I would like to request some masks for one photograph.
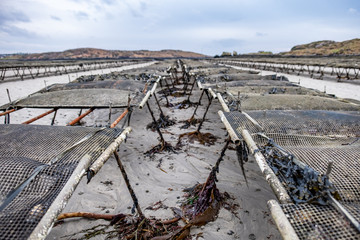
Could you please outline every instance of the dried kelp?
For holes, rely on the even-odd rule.
[[[172,219],[167,221],[163,221],[158,219],[152,218],[144,218],[129,216],[127,216],[120,219],[116,222],[111,222],[114,224],[114,228],[118,230],[119,235],[118,236],[119,239],[135,239],[139,240],[146,239],[151,239],[155,240],[158,239],[173,239],[172,237],[179,232],[182,228],[178,224],[179,218]]]
[[[190,127],[190,126],[194,126],[202,121],[202,119],[199,119],[192,117],[190,119],[182,121],[180,121],[180,123],[184,123],[185,124],[181,126],[180,129],[186,129]]]
[[[183,229],[178,223],[179,219],[178,217],[167,220],[163,220],[157,219],[152,217],[148,218],[126,214],[108,215],[101,214],[85,213],[71,213],[71,217],[68,213],[66,217],[63,213],[63,215],[61,219],[73,217],[80,217],[96,219],[102,219],[110,221],[110,225],[105,225],[95,226],[97,227],[81,231],[79,234],[84,234],[85,239],[90,239],[97,236],[101,235],[105,235],[104,238],[109,239],[117,238],[123,240],[132,240],[139,239],[137,240],[154,239],[152,240],[161,239],[178,239],[172,237],[176,235]],[[69,236],[70,237],[74,237],[76,234]],[[109,229],[112,225],[113,230]]]
[[[157,128],[165,128],[173,125],[176,124],[175,120],[170,119],[170,117],[168,116],[164,116],[161,112],[159,119],[154,122],[154,121],[150,123],[147,125],[147,129],[151,129],[152,131],[156,131]]]
[[[195,102],[193,102],[188,99],[185,100],[181,102],[177,103],[174,104],[174,105],[176,109],[187,109],[191,107],[195,106],[199,103]]]
[[[340,196],[327,176],[316,171],[308,166],[300,166],[292,154],[290,154],[281,149],[270,139],[268,143],[260,149],[270,167],[279,178],[279,179],[283,184],[289,195],[296,204],[301,203],[310,203],[323,205],[327,205],[329,202],[328,193],[330,192],[334,198],[339,200]]]
[[[229,138],[226,143],[221,152],[220,156],[217,161],[215,165],[212,169],[205,183],[203,184],[198,184],[191,188],[187,189],[187,198],[182,205],[183,213],[184,216],[189,219],[189,223],[191,223],[194,225],[202,225],[214,220],[219,210],[221,202],[223,198],[220,193],[216,186],[217,179],[216,175],[219,171],[219,166],[221,161],[223,161],[223,158],[230,142]]]
[[[180,147],[184,145],[183,140],[185,138],[187,138],[190,143],[194,143],[195,140],[201,144],[204,145],[211,146],[209,145],[214,145],[217,139],[217,137],[210,133],[202,133],[199,131],[194,131],[192,132],[184,133],[179,136],[177,145],[175,146]]]
[[[175,148],[169,143],[165,141],[160,141],[160,143],[154,147],[144,153],[145,155],[149,157],[153,157],[154,155],[155,154],[160,153],[165,151],[167,152],[171,152],[176,153],[177,148]]]

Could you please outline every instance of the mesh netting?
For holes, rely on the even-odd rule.
[[[360,221],[360,141],[360,116],[359,112],[301,111],[249,111],[248,114],[262,127],[266,137],[258,133],[262,130],[257,127],[243,114],[239,112],[223,113],[240,138],[242,129],[248,129],[258,146],[265,146],[268,142],[269,138],[287,152],[316,171],[322,174],[326,173],[329,161],[333,161],[333,167],[330,175],[330,179],[341,198],[341,203],[352,215],[356,220]],[[298,235],[302,239],[358,239],[360,235],[340,213],[330,206],[316,206],[308,204],[282,205],[284,212]],[[287,177],[279,173],[277,176],[284,185]]]
[[[330,206],[320,206],[308,204],[284,204],[280,206],[289,220],[295,231],[300,239],[310,239],[314,240],[323,239],[360,239],[360,234],[353,228],[349,227],[349,224],[346,219]]]
[[[131,104],[137,104],[141,99],[142,93],[135,93],[130,91],[110,89],[76,89],[72,90],[63,90],[51,92],[41,93],[37,93],[30,96],[26,98],[16,102],[15,107],[36,108],[88,108],[92,107],[99,108],[108,108],[109,106],[121,108],[127,107],[128,103],[128,94],[132,99]],[[1,109],[6,109],[11,105],[6,105],[1,107]]]
[[[281,94],[270,94],[266,95],[256,94],[249,94],[241,94],[240,98],[241,102],[241,109],[246,111],[253,110],[319,110],[342,111],[360,111],[360,107],[359,106],[340,101],[334,98],[326,98],[319,96],[303,95]]]
[[[50,86],[45,89],[41,90],[41,92],[46,92],[63,90],[80,89],[95,89],[99,88],[108,89],[129,90],[134,91],[140,91],[140,92],[144,89],[145,85],[145,82],[136,81],[124,80],[118,80],[116,81],[107,81],[83,82],[74,82],[66,84],[55,84]]]
[[[0,235],[6,239],[27,239],[31,233],[62,189],[67,182],[72,180],[69,178],[79,162],[84,156],[89,156],[94,162],[101,154],[114,140],[121,132],[121,130],[115,129],[100,129],[77,127],[62,127],[27,125],[0,125],[0,159],[1,163],[0,174],[0,204],[3,205],[10,193],[33,174],[37,170],[41,170],[30,183],[22,190],[16,196],[0,213]]]
[[[360,137],[360,112],[345,112],[323,111],[277,111],[268,110],[266,111],[248,111],[246,112],[262,126],[267,134],[272,133],[294,135],[325,136],[340,135],[345,136]],[[246,117],[245,115],[239,112],[230,112],[228,113],[224,113],[226,117],[234,128],[240,133],[242,129],[246,129],[253,133],[255,133],[259,131]]]
[[[232,87],[227,90],[235,96],[237,96],[238,92],[240,92],[240,94],[247,93],[268,94],[285,94],[304,95],[308,95],[321,96],[328,97],[325,93],[315,90],[302,87],[298,86],[292,86],[277,85],[273,85],[269,86],[248,86]],[[277,81],[276,84],[278,83]]]

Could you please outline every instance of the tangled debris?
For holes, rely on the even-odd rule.
[[[163,116],[165,115],[161,113],[159,119],[155,122],[153,121],[147,125],[147,129],[151,129],[152,131],[156,131],[157,128],[165,128],[173,125],[176,124],[176,121],[169,118],[171,117],[167,116]]]
[[[160,141],[160,143],[144,153],[146,156],[150,157],[154,156],[154,154],[160,153],[164,151],[169,152],[178,153],[176,152],[177,148],[175,148],[169,143],[165,141]]]
[[[195,140],[199,142],[200,144],[208,146],[213,145],[214,145],[217,139],[217,137],[210,133],[202,133],[199,131],[191,131],[193,132],[184,133],[179,136],[177,145],[175,145],[179,148],[184,145],[183,141],[183,138],[187,138],[188,139],[190,143],[194,143]]]
[[[282,182],[289,195],[296,204],[301,203],[310,203],[322,205],[327,205],[329,201],[328,193],[330,192],[335,199],[340,200],[340,196],[327,176],[316,171],[308,166],[300,166],[295,160],[294,156],[281,149],[270,139],[266,145],[260,148],[261,151],[270,167]]]
[[[186,129],[190,127],[190,126],[194,126],[202,121],[202,119],[199,119],[192,117],[190,119],[182,121],[180,121],[180,123],[184,123],[185,124],[181,126],[180,129]]]
[[[174,104],[176,109],[187,109],[191,107],[195,106],[199,103],[195,102],[193,102],[188,99],[185,100],[181,102],[177,103]]]

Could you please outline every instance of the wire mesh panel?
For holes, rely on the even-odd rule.
[[[64,90],[51,92],[41,93],[34,94],[24,99],[19,100],[14,104],[16,107],[37,108],[81,108],[86,107],[107,108],[111,105],[113,107],[126,107],[128,104],[128,98],[129,94],[134,98],[134,93],[130,91],[110,89],[75,89],[73,90]],[[5,105],[0,108],[5,109],[11,106],[9,105]]]
[[[321,174],[325,175],[328,169],[329,161],[333,162],[330,180],[340,197],[340,203],[356,220],[360,222],[360,138],[360,116],[359,112],[300,111],[248,111],[248,115],[238,112],[223,113],[240,138],[243,128],[250,131],[254,140],[258,146],[266,146],[270,141],[280,147],[280,151],[285,151],[285,155],[290,153],[298,160]],[[286,216],[294,228],[300,239],[358,239],[360,235],[347,219],[343,218],[340,213],[330,206],[316,206],[305,203],[299,204],[281,205]],[[275,169],[275,173],[283,185],[291,184],[288,176]],[[282,168],[291,170],[287,162]],[[263,128],[261,129],[254,124],[254,120]]]
[[[81,89],[95,89],[99,88],[108,89],[129,90],[133,91],[137,91],[141,92],[144,88],[146,83],[138,81],[124,80],[110,81],[106,80],[106,81],[84,82],[73,82],[66,84],[55,84],[48,87],[40,91],[41,92],[49,92],[62,90]]]
[[[309,239],[313,240],[328,239],[359,239],[360,235],[355,228],[351,227],[346,219],[333,208],[329,206],[321,206],[309,204],[284,204],[280,206],[300,239]],[[357,206],[357,210],[360,210],[359,206]]]
[[[0,125],[0,160],[1,164],[0,173],[0,227],[1,239],[26,239],[31,233],[48,209],[54,200],[68,181],[72,181],[70,177],[80,160],[85,157],[90,157],[92,161],[96,160],[121,132],[119,129],[101,129],[77,127],[62,127],[27,125]],[[13,192],[17,192],[14,196]]]
[[[325,93],[315,90],[302,87],[298,86],[292,86],[276,85],[273,85],[269,86],[250,86],[234,87],[232,86],[227,90],[235,96],[237,96],[238,92],[240,92],[240,94],[249,93],[264,94],[284,94],[305,95],[309,95],[320,96],[329,97]]]
[[[264,129],[267,134],[271,133],[282,134],[299,135],[322,136],[328,136],[337,135],[359,137],[360,135],[360,113],[355,111],[351,112],[327,111],[318,110],[300,111],[295,111],[265,110],[263,111],[247,111],[246,113],[258,122]],[[255,133],[259,131],[245,115],[239,112],[229,112],[224,114],[232,126],[240,133],[242,129],[246,129],[253,133]]]

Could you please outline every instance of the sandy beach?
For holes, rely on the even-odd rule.
[[[218,158],[227,138],[227,134],[224,126],[219,117],[218,111],[223,109],[219,102],[214,100],[210,107],[201,131],[205,133],[210,133],[217,137],[215,145],[203,145],[197,142],[185,141],[183,146],[175,152],[166,152],[155,154],[152,158],[143,154],[159,143],[158,134],[150,130],[146,127],[152,120],[148,109],[134,109],[130,125],[133,129],[126,142],[121,145],[118,152],[143,212],[148,217],[152,216],[162,219],[170,219],[175,217],[171,208],[179,208],[184,198],[184,189],[191,187],[198,183],[204,183]],[[233,145],[230,146],[220,167],[217,186],[221,193],[227,196],[216,220],[201,227],[191,227],[191,238],[211,240],[220,239],[282,239],[271,217],[266,204],[268,200],[276,198],[260,171],[253,157],[249,155],[249,160],[245,165],[245,169],[248,185],[246,185]],[[63,212],[76,212],[80,211],[106,214],[131,213],[132,201],[115,159],[112,156],[88,185],[83,177]],[[54,226],[46,239],[110,239],[114,230],[106,220],[93,220],[77,218],[66,220]],[[75,79],[75,74],[22,81],[0,83],[0,92],[4,93],[9,88],[12,100],[24,97],[44,87],[44,79],[46,84],[65,83]],[[175,147],[180,134],[196,130],[195,126],[185,129],[179,128],[184,124],[179,121],[190,119],[195,107],[184,109],[165,106],[165,99],[161,98],[160,103],[164,114],[177,123],[170,127],[161,130],[166,141]],[[153,62],[136,66],[128,66],[118,69],[100,70],[91,74],[119,71],[156,72],[161,74],[174,63],[172,61]],[[81,121],[82,126],[107,126],[109,110],[96,110]],[[45,111],[44,109],[22,109],[11,114],[11,124],[20,123]],[[78,116],[78,110],[60,110],[55,125],[64,125]],[[201,118],[209,101],[204,97],[195,118]],[[185,64],[197,66],[193,71],[207,67],[207,63],[187,60]],[[190,99],[194,102],[198,102],[201,92],[196,86]],[[149,102],[157,118],[160,114],[155,101],[152,97]],[[47,116],[33,124],[49,125],[51,121],[51,116]],[[186,99],[186,97],[170,97],[169,102],[175,105]],[[112,110],[110,122],[114,120],[121,114],[122,109]],[[352,93],[347,94],[346,98],[358,99],[358,91],[352,88]],[[0,105],[8,103],[7,94],[0,94]],[[160,207],[155,210],[152,208],[161,201]],[[325,84],[319,80],[308,79],[308,81],[318,81]],[[307,82],[301,78],[301,83]],[[337,86],[344,86],[341,82]]]

